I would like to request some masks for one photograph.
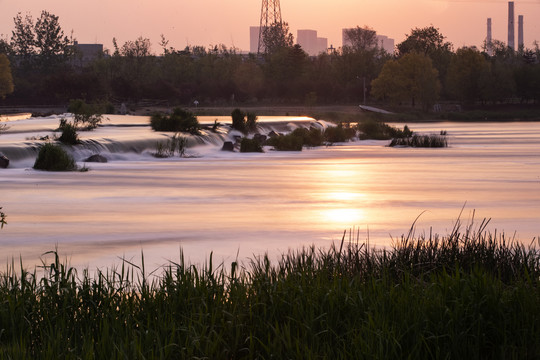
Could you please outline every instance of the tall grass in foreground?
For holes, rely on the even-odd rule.
[[[212,256],[204,266],[185,265],[182,255],[179,263],[170,263],[159,276],[148,275],[145,269],[125,261],[121,266],[90,276],[86,271],[81,274],[61,263],[56,253],[53,263],[44,265],[45,276],[19,269],[12,263],[0,278],[0,354],[2,358],[166,359],[189,358],[230,359],[236,358],[399,359],[540,358],[540,252],[535,248],[521,245],[485,231],[484,222],[476,232],[469,227],[462,232],[458,226],[447,236],[403,236],[388,250],[375,250],[344,236],[342,242],[325,250],[309,247],[287,253],[274,265],[267,256],[255,258],[245,267],[234,262],[229,270],[212,264]]]

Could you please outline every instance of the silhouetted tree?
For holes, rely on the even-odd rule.
[[[289,32],[289,28],[288,23],[284,22],[279,23],[274,23],[267,27],[263,28],[263,42],[266,54],[271,54],[282,48],[292,47],[294,43],[293,35]]]
[[[369,27],[365,26],[361,29],[358,25],[356,28],[346,29],[344,30],[344,34],[345,40],[351,43],[345,46],[350,47],[354,51],[363,51],[372,49],[377,47],[377,36],[376,31]]]
[[[42,11],[40,18],[37,20],[34,28],[35,32],[35,45],[37,52],[41,59],[41,61],[48,62],[48,63],[60,60],[64,60],[70,55],[73,43],[72,39],[66,37],[59,23],[59,17],[46,11]]]
[[[28,61],[31,56],[35,55],[35,44],[34,25],[33,20],[30,14],[26,14],[24,18],[21,13],[18,13],[14,19],[15,28],[12,32],[11,43],[11,48],[15,55],[19,57],[24,61]]]
[[[138,58],[143,58],[151,55],[151,43],[148,38],[144,38],[141,36],[134,41],[129,41],[125,42],[120,50],[120,55],[127,57]]]
[[[452,43],[445,41],[445,36],[439,32],[439,29],[432,26],[421,28],[414,28],[404,41],[397,45],[397,50],[398,58],[413,52],[423,54],[431,58],[434,67],[438,70],[439,76],[439,80],[444,86],[446,80],[448,68],[453,54],[452,51]]]

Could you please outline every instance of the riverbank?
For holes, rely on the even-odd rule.
[[[199,116],[229,116],[236,107],[260,116],[308,116],[318,119],[340,122],[357,122],[367,119],[375,119],[390,122],[448,121],[540,121],[540,104],[512,104],[463,107],[457,105],[442,107],[442,111],[434,112],[424,112],[407,107],[391,106],[377,104],[371,105],[392,112],[392,114],[383,114],[366,111],[362,111],[358,105],[294,106],[290,105],[267,105],[259,106],[239,104],[228,106],[193,106],[187,108]],[[67,110],[67,106],[24,106],[20,107],[0,107],[0,114],[30,113],[34,116],[47,116],[53,114],[64,114]],[[127,109],[127,114],[148,116],[156,112],[169,112],[174,106],[141,103],[129,105]],[[115,109],[119,112],[120,104]]]
[[[125,260],[121,266],[101,271],[93,277],[86,272],[80,273],[61,261],[53,251],[53,262],[44,264],[44,276],[25,271],[12,264],[0,277],[0,333],[2,337],[1,357],[42,359],[63,358],[180,358],[245,359],[268,358],[399,359],[536,358],[540,356],[540,255],[537,248],[520,245],[484,231],[485,221],[477,229],[456,227],[449,235],[414,238],[406,234],[389,250],[377,251],[359,243],[354,235],[344,234],[343,240],[326,250],[307,247],[284,254],[276,264],[265,256],[253,258],[248,264],[233,262],[229,268],[212,262],[212,255],[203,266],[192,266],[181,259],[164,267],[162,274],[148,274],[144,265]]]

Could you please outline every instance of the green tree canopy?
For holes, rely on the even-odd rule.
[[[435,102],[438,98],[440,90],[440,84],[437,70],[433,67],[431,59],[425,55],[412,52],[397,60],[390,60],[384,65],[378,78],[372,82],[372,95],[377,98],[384,99],[397,103],[409,100],[413,108],[418,101],[426,112]]]
[[[0,99],[3,99],[8,94],[12,93],[14,90],[14,88],[12,76],[10,64],[9,60],[5,54],[0,54]]]
[[[459,48],[451,61],[447,76],[447,83],[448,89],[451,95],[465,103],[472,103],[480,98],[482,91],[482,86],[481,79],[485,76],[486,72],[490,72],[489,64],[484,56],[475,48],[467,47]]]
[[[448,67],[452,57],[452,44],[445,41],[445,36],[439,32],[439,29],[432,26],[421,28],[414,28],[404,41],[397,45],[397,52],[399,57],[414,52],[426,55],[432,60],[433,65],[437,70],[439,74],[439,81],[444,84],[446,77]]]
[[[407,35],[405,40],[397,45],[398,52],[400,56],[413,52],[421,53],[425,55],[430,56],[439,51],[451,51],[452,47],[452,44],[444,41],[445,37],[440,33],[438,29],[432,26],[422,28],[415,28],[411,30],[411,34]]]

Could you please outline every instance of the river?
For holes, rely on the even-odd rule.
[[[207,134],[206,140],[193,143],[184,158],[155,159],[150,153],[157,140],[166,138],[166,134],[151,132],[146,117],[113,116],[95,131],[81,134],[81,138],[95,147],[73,152],[80,166],[83,158],[97,149],[109,159],[109,163],[87,163],[88,172],[55,173],[32,170],[39,137],[50,135],[58,123],[58,117],[11,120],[9,130],[0,136],[0,150],[13,159],[8,169],[0,169],[0,206],[7,216],[7,224],[0,232],[3,264],[21,256],[27,268],[48,260],[44,253],[56,249],[70,264],[79,268],[104,268],[119,264],[121,257],[140,265],[142,252],[147,268],[156,268],[171,261],[178,262],[182,251],[188,262],[202,263],[212,254],[214,262],[244,260],[267,253],[274,259],[284,252],[308,246],[325,247],[340,241],[344,231],[354,229],[355,238],[375,246],[389,246],[415,223],[415,234],[449,233],[460,215],[462,223],[490,219],[488,230],[527,244],[540,235],[540,122],[408,123],[416,133],[436,133],[446,129],[449,147],[440,149],[390,148],[387,141],[357,141],[295,152],[233,153],[219,151],[228,134]],[[260,119],[273,126],[300,126],[311,120],[303,118]]]

